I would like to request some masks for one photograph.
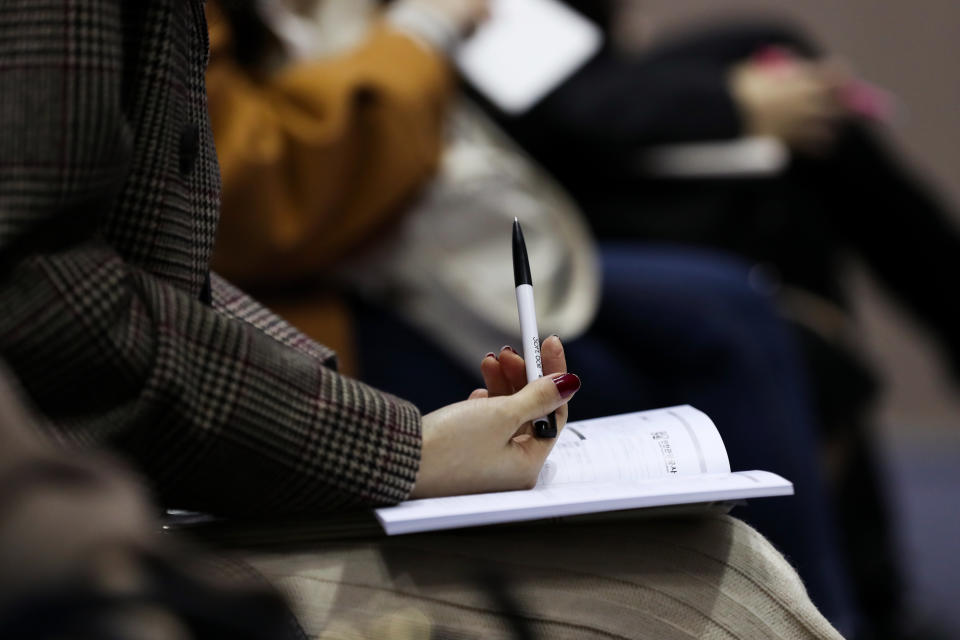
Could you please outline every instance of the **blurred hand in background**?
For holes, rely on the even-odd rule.
[[[774,65],[762,60],[752,59],[733,66],[729,79],[731,93],[744,118],[745,129],[750,135],[775,137],[795,151],[815,155],[829,150],[843,121],[851,115],[843,101],[842,91],[850,82],[851,76],[842,65],[835,61],[817,61],[793,59]]]

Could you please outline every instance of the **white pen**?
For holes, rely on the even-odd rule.
[[[512,246],[516,294],[522,341],[522,352],[525,363],[528,383],[543,376],[540,347],[531,274],[525,243],[519,222],[516,217],[513,224],[513,241]],[[535,436],[543,438],[553,438],[557,436],[556,414],[552,412],[547,416],[533,420]]]

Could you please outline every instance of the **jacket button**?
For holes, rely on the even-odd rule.
[[[181,174],[188,175],[193,171],[199,151],[200,143],[200,136],[199,127],[193,123],[184,127],[181,131],[180,137],[179,162],[179,167]]]

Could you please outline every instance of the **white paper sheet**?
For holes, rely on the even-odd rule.
[[[462,45],[456,56],[457,66],[470,83],[507,114],[517,114],[526,111],[561,83],[591,57],[602,46],[603,36],[598,27],[585,18],[556,0],[492,0],[491,17],[472,38]]]

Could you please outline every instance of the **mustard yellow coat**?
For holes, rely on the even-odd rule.
[[[212,54],[206,76],[210,115],[222,177],[222,212],[213,261],[215,270],[256,293],[261,300],[312,337],[341,353],[341,369],[355,373],[346,307],[323,285],[324,277],[337,262],[378,235],[435,172],[441,150],[444,113],[455,82],[444,57],[384,23],[375,25],[362,45],[341,56],[289,66],[270,76],[240,66],[233,57],[233,36],[215,0],[206,4]]]

